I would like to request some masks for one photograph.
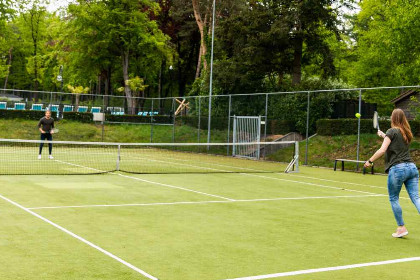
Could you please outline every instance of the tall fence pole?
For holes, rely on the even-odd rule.
[[[264,127],[264,140],[266,143],[267,139],[267,134],[268,116],[268,104],[269,98],[268,94],[266,94],[265,103],[265,110]],[[263,157],[265,160],[266,154],[266,145],[263,150]]]
[[[230,143],[230,134],[231,118],[231,101],[232,97],[229,93],[229,103],[228,107],[229,105],[228,112],[228,124],[227,139],[227,143]],[[227,154],[229,157],[230,148],[229,144],[227,147]]]
[[[175,117],[176,119],[175,108],[175,98],[172,98],[172,114],[173,120],[172,137],[172,141],[174,144],[175,140],[175,128],[176,122]]]
[[[357,144],[357,160],[358,162],[359,161],[360,155],[360,139],[361,121],[361,117],[359,117],[358,120],[358,127]],[[359,111],[358,109],[359,114],[361,114],[362,100],[362,90],[359,90]],[[359,163],[357,162],[357,172],[359,169]]]
[[[198,139],[197,138],[198,143],[200,143],[201,126],[201,97],[197,97],[198,99],[198,126],[197,137]]]
[[[307,95],[307,111],[306,128],[306,138],[305,155],[305,165],[308,165],[308,153],[309,135],[309,126],[310,108],[310,92],[308,92]]]
[[[210,143],[211,139],[211,119],[212,103],[213,83],[213,68],[214,48],[214,37],[215,31],[214,33],[215,24],[216,4],[216,0],[214,0],[213,2],[213,6],[212,27],[212,31],[211,52],[211,57],[210,74],[209,95],[209,106],[208,111],[209,109],[208,124],[208,130],[207,143]],[[208,148],[209,150],[209,145]]]
[[[153,143],[153,135],[154,131],[153,130],[154,128],[153,123],[154,107],[154,99],[152,99],[151,102],[151,110],[150,114],[151,112],[150,119],[151,131],[150,138],[150,142]]]

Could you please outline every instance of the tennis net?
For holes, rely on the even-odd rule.
[[[239,144],[223,143],[116,143],[81,142],[22,140],[0,139],[0,175],[66,175],[95,174],[119,171],[129,173],[149,174],[194,173],[247,173],[270,172],[283,172],[288,164],[298,170],[298,142],[268,142]],[[262,156],[260,160],[255,160],[233,157],[232,152],[233,145],[245,145],[250,153],[254,153],[257,148]],[[38,158],[40,143],[44,144],[41,159]],[[49,144],[52,145],[52,158],[49,158]]]

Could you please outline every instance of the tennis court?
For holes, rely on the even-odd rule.
[[[107,161],[109,153],[93,148],[87,149],[84,159],[74,157],[76,150],[64,159],[57,146],[54,160],[42,159],[43,166],[60,175],[0,175],[0,210],[2,214],[0,230],[2,253],[0,279],[161,279],[181,280],[210,279],[393,279],[414,279],[420,277],[420,219],[403,191],[402,204],[410,235],[403,239],[392,239],[391,234],[395,228],[393,217],[386,194],[386,176],[336,172],[326,169],[301,167],[299,173],[283,174],[286,164],[246,160],[233,161],[227,157],[212,155],[210,161],[200,154],[175,152],[182,155],[177,157],[154,153],[155,147],[140,155],[133,150],[120,158],[132,159],[121,163],[136,169],[147,165],[154,169],[148,174],[133,174],[114,171],[114,159]],[[34,173],[47,173],[44,169],[40,169],[26,143],[20,147],[22,158],[6,156],[12,167],[20,166]],[[83,172],[106,173],[93,175],[62,175]],[[177,167],[171,172],[165,172],[170,166]],[[5,160],[1,169],[5,173]],[[188,168],[187,172],[176,168]]]

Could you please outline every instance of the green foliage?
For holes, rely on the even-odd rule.
[[[358,119],[337,119],[333,120],[329,119],[321,119],[316,122],[317,130],[317,134],[324,136],[349,135],[357,134],[358,128]],[[366,119],[361,119],[361,133],[365,133],[376,134],[377,130],[373,128],[372,120]],[[420,136],[420,121],[410,121],[411,128],[414,135]],[[383,120],[379,122],[380,129],[384,132],[390,128],[390,121],[385,121]]]
[[[420,40],[420,22],[418,19],[420,15],[420,7],[416,1],[398,0],[393,1],[377,0],[367,0],[360,3],[361,11],[357,16],[356,27],[355,31],[357,35],[357,46],[356,50],[357,60],[349,66],[347,74],[351,83],[361,87],[387,86],[404,85],[415,85],[419,84],[420,70],[420,46],[418,43]],[[390,100],[397,96],[399,92],[367,92],[364,100],[377,103],[388,111],[392,109]]]
[[[0,119],[19,119],[34,120],[38,120],[42,118],[45,114],[45,112],[40,111],[20,110],[0,110]],[[52,115],[53,118],[57,118],[56,113],[53,112]]]
[[[93,122],[93,115],[92,113],[88,113],[70,112],[64,112],[63,115],[63,119],[65,120],[78,121],[82,123],[86,123]]]

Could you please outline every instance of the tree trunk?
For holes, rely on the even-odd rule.
[[[294,58],[293,62],[292,79],[292,85],[296,85],[300,84],[301,80],[302,73],[301,72],[302,54],[303,44],[303,40],[301,36],[297,36],[294,41]]]
[[[12,63],[12,52],[13,48],[12,46],[9,50],[9,59],[7,63],[8,67],[6,76],[5,78],[4,89],[8,88],[7,87],[8,80],[10,72],[10,68]]]
[[[122,66],[123,70],[124,86],[124,90],[127,100],[127,104],[128,114],[133,115],[135,114],[135,101],[133,98],[132,92],[128,84],[126,83],[129,79],[129,50],[124,50],[122,53]]]
[[[75,108],[76,112],[79,106],[80,98],[80,94],[75,94]]]
[[[196,74],[197,79],[200,75],[201,62],[203,61],[204,70],[207,70],[208,66],[205,57],[207,53],[207,47],[205,41],[205,28],[207,24],[207,14],[205,17],[204,22],[203,20],[200,13],[199,0],[192,0],[193,9],[195,18],[199,29],[200,35],[200,49],[198,62]]]

